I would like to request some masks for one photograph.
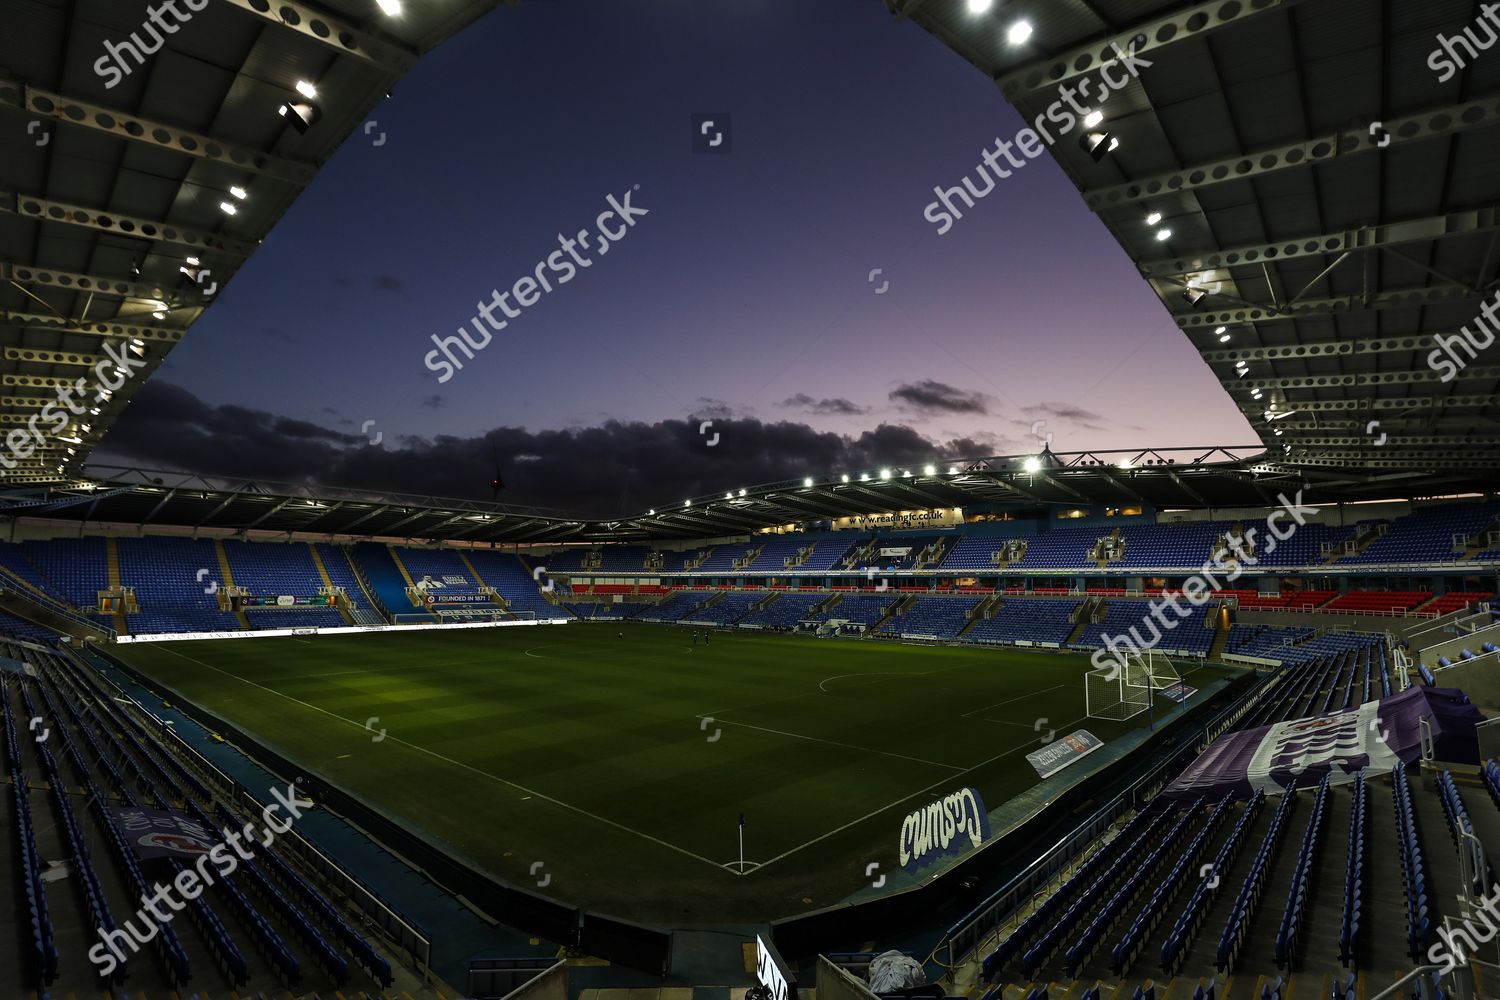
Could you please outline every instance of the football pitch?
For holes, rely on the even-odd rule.
[[[1145,723],[1085,720],[1084,655],[718,632],[694,645],[690,627],[574,622],[559,626],[203,641],[118,647],[117,653],[147,676],[232,723],[303,766],[308,775],[348,790],[500,878],[562,899],[624,918],[664,922],[767,919],[827,906],[869,883],[867,863],[894,872],[903,815],[943,795],[972,784],[991,809],[1039,781],[1023,755],[1040,747],[1040,733],[1087,728],[1106,742]],[[1201,689],[1226,671],[1198,665],[1184,670],[1184,680]],[[748,874],[735,873],[741,814]]]

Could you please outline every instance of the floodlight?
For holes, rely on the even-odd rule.
[[[1042,466],[1042,460],[1037,456],[1030,456],[1025,459],[1023,466],[1024,470],[1029,473],[1035,473],[1041,470]]]
[[[813,479],[810,477],[806,477],[803,483],[804,487],[809,488],[813,487]]]
[[[1025,20],[1020,20],[1011,25],[1007,32],[1007,40],[1010,45],[1017,46],[1024,44],[1031,36],[1033,32],[1032,24]]]
[[[378,7],[388,16],[395,17],[402,15],[402,4],[401,0],[377,0]]]
[[[1146,218],[1146,224],[1149,226],[1155,226],[1162,221],[1163,215],[1159,212],[1153,212]]]
[[[238,210],[237,207],[230,202],[226,201],[222,201],[219,205],[220,210],[226,214],[232,216],[236,215]]]
[[[283,117],[300,133],[304,134],[321,119],[321,110],[319,106],[309,101],[295,101],[282,104],[278,113]]]
[[[296,90],[305,97],[311,100],[317,97],[317,90],[313,84],[305,80],[299,80],[296,85]]]
[[[993,5],[993,0],[968,0],[968,9],[970,14],[978,16],[989,11]]]
[[[879,471],[879,478],[882,480],[889,480],[891,477],[891,470],[887,468]]]
[[[243,200],[247,199],[248,195],[247,191],[243,187],[237,186],[233,186],[229,188],[229,192],[236,200]]]
[[[1096,109],[1087,113],[1083,119],[1083,124],[1085,128],[1094,128],[1103,122],[1103,112]]]
[[[1173,233],[1171,229],[1167,228],[1162,228],[1156,232],[1155,237],[1158,242],[1166,242],[1172,237]]]
[[[931,476],[936,473],[936,469],[934,465],[929,464],[924,467],[924,475]]]
[[[1209,295],[1206,290],[1191,286],[1184,289],[1183,296],[1189,305],[1196,308],[1201,301]]]

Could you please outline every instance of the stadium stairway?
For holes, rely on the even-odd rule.
[[[357,566],[389,615],[422,614],[423,610],[413,605],[406,589],[414,585],[409,573],[401,563],[391,546],[373,542],[356,542],[351,551],[351,562]]]
[[[320,554],[315,545],[308,543],[309,554],[323,586],[331,593],[335,590],[335,585]],[[357,624],[351,612],[342,606],[336,606],[346,625],[353,626]]]
[[[116,590],[122,586],[119,555],[117,539],[113,536],[109,536],[105,541],[108,588]],[[117,634],[124,635],[128,634],[128,625],[126,615],[122,604],[116,607],[113,617]]]
[[[486,589],[495,590],[485,580],[466,553],[461,549],[456,551],[461,562],[470,574],[472,578],[481,589]]]
[[[221,540],[215,539],[213,545],[215,556],[217,560],[224,588],[231,588],[235,586],[229,559]],[[244,609],[235,613],[243,629],[248,630],[252,627]]]

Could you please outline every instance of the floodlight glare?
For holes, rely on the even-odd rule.
[[[247,192],[243,187],[237,186],[233,186],[229,189],[229,193],[238,200],[245,200],[248,196]]]
[[[804,487],[809,488],[813,486],[813,480],[810,476],[804,479]]]
[[[1163,215],[1159,212],[1154,212],[1147,216],[1146,223],[1149,226],[1155,226],[1162,221]]]
[[[924,467],[924,475],[931,476],[936,473],[936,469],[934,465],[929,464]]]
[[[378,7],[388,16],[397,17],[402,13],[402,4],[401,0],[377,0]]]
[[[1010,45],[1015,46],[1024,44],[1032,35],[1033,29],[1028,21],[1022,20],[1014,23],[1007,31],[1007,40]]]
[[[968,10],[971,15],[980,15],[989,11],[993,5],[993,0],[968,0]]]
[[[299,80],[296,85],[296,90],[301,94],[309,99],[313,99],[317,97],[317,90],[313,84],[305,80]]]
[[[1083,124],[1085,128],[1094,128],[1103,122],[1103,112],[1096,109],[1089,112],[1083,119]],[[1157,217],[1159,222],[1159,213]]]
[[[889,468],[880,470],[879,477],[882,480],[889,480],[891,477],[891,471]]]
[[[236,215],[238,210],[236,206],[229,202],[225,201],[219,204],[219,208],[226,214],[231,216]]]
[[[1166,242],[1172,237],[1173,233],[1169,228],[1161,228],[1155,235],[1156,240],[1159,242]]]
[[[1041,458],[1035,456],[1030,456],[1025,459],[1023,466],[1024,470],[1029,473],[1035,473],[1041,470],[1042,466]]]

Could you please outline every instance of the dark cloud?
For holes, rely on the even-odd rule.
[[[1107,426],[1107,420],[1103,415],[1071,403],[1044,403],[1024,407],[1024,412],[1029,417],[1034,419],[1048,419],[1070,424],[1089,430],[1104,430]]]
[[[443,408],[446,404],[446,397],[440,394],[433,394],[423,398],[419,404],[421,407],[433,410],[437,410]]]
[[[869,411],[845,398],[829,398],[817,399],[805,393],[799,393],[783,401],[780,405],[785,408],[803,409],[816,415],[827,415],[848,416],[861,415]]]
[[[609,420],[592,427],[539,431],[505,425],[472,437],[413,438],[384,425],[385,447],[369,446],[367,434],[351,434],[241,406],[208,404],[183,388],[154,380],[142,388],[95,456],[101,464],[121,459],[144,467],[385,492],[416,493],[488,500],[496,455],[508,487],[501,497],[504,502],[563,509],[598,518],[635,513],[690,497],[768,482],[985,454],[982,442],[966,439],[937,442],[906,426],[884,424],[855,436],[817,431],[802,423],[727,417],[714,419],[718,444],[710,448],[695,419],[649,423]]]
[[[400,293],[404,287],[402,281],[398,276],[383,274],[376,277],[375,282],[375,287],[380,290],[395,293]]]
[[[910,409],[924,413],[952,413],[984,415],[989,413],[989,399],[985,394],[963,390],[931,379],[925,379],[917,382],[902,384],[889,393],[889,399]]]

